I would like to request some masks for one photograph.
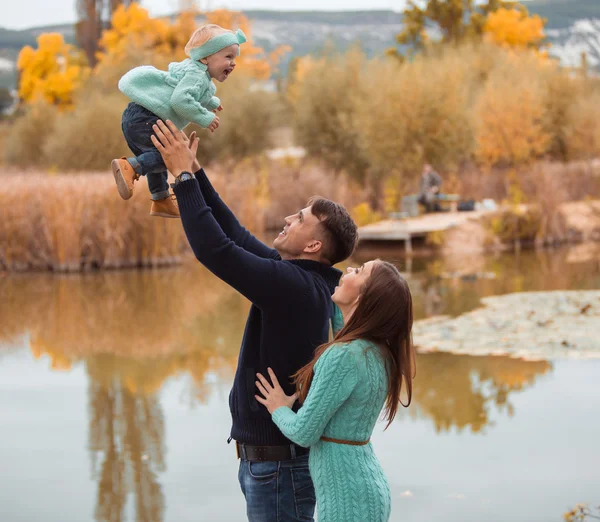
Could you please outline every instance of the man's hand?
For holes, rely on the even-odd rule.
[[[192,145],[196,138],[196,131],[193,131],[188,138],[182,130],[182,136],[184,140],[187,144],[190,149]],[[197,156],[195,155],[193,166],[192,165],[193,170],[192,172],[194,173],[200,170],[201,166],[198,160],[197,161]]]
[[[151,136],[152,142],[161,154],[165,165],[172,175],[176,177],[184,171],[193,172],[193,166],[199,141],[196,136],[189,146],[184,139],[180,130],[168,119],[166,125],[161,120],[157,120],[156,124],[152,126],[155,134]]]
[[[214,132],[219,126],[219,119],[216,115],[214,119],[212,122],[208,127],[208,129],[212,132]]]

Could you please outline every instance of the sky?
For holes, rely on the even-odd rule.
[[[195,3],[203,9],[227,8],[236,10],[253,9],[284,10],[330,10],[388,9],[401,10],[404,6],[404,0],[200,0]],[[12,0],[4,2],[1,10],[0,27],[11,29],[22,29],[32,27],[75,22],[76,17],[75,10],[75,0],[23,0],[17,1]],[[155,16],[163,15],[177,11],[180,4],[179,0],[142,0],[141,4]]]

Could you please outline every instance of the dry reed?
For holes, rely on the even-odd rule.
[[[132,200],[124,201],[119,198],[110,172],[60,175],[3,171],[0,192],[0,270],[16,271],[43,270],[66,272],[96,269],[163,266],[178,263],[190,252],[180,221],[149,217],[150,199],[145,180],[138,181]],[[291,160],[271,161],[264,158],[246,159],[230,167],[223,165],[208,169],[210,178],[223,199],[232,209],[242,224],[255,233],[262,233],[267,229],[280,227],[285,216],[294,213],[304,206],[310,196],[317,194],[340,201],[350,208],[361,200],[362,190],[351,186],[345,177],[335,176],[318,165]]]
[[[151,203],[145,180],[139,183],[132,199],[125,202],[118,197],[111,174],[78,174],[66,176],[36,173],[8,175],[3,176],[0,194],[0,268],[6,270],[38,270],[75,271],[96,268],[114,268],[169,265],[179,261],[186,250],[185,238],[179,221],[153,218],[148,215]]]

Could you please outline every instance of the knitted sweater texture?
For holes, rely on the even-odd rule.
[[[385,360],[378,347],[367,341],[358,340],[345,344],[336,344],[327,349],[316,363],[312,385],[304,403],[297,413],[286,407],[279,407],[272,415],[273,420],[285,436],[301,446],[310,447],[309,467],[315,488],[319,522],[384,522],[389,520],[391,508],[391,497],[388,483],[370,443],[362,446],[345,445],[320,440],[320,436],[349,441],[365,441],[370,438],[386,398],[388,382]]]
[[[214,119],[215,115],[212,111],[218,108],[221,102],[215,95],[216,88],[207,70],[207,66],[200,62],[187,59],[181,62],[174,62],[169,65],[168,72],[162,71],[150,66],[142,66],[132,69],[121,78],[118,85],[120,90],[133,101],[155,114],[162,120],[171,120],[179,129],[183,129],[188,123],[193,122],[204,128],[208,127]]]
[[[279,375],[281,384],[287,394],[291,395],[295,388],[288,377],[310,361],[316,347],[327,342],[333,311],[331,296],[342,272],[326,264],[304,259],[282,260],[277,251],[262,243],[240,224],[212,186],[202,168],[193,180],[181,182],[174,187],[186,236],[197,259],[212,272],[252,302],[241,345],[237,369],[229,399],[232,421],[231,438],[246,444],[272,446],[290,443],[273,422],[268,410],[256,401],[256,372],[266,374],[269,367]]]

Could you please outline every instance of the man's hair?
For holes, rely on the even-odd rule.
[[[313,196],[308,202],[312,212],[320,221],[320,227],[322,231],[322,257],[333,265],[349,258],[354,251],[358,241],[358,234],[356,225],[346,209],[341,205],[330,200],[317,196]]]

